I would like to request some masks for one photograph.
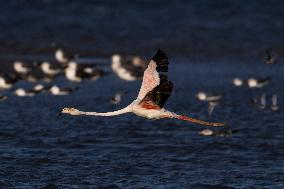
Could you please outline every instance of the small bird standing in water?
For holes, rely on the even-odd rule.
[[[277,94],[274,94],[272,97],[272,103],[270,109],[271,107],[271,110],[276,112],[280,110],[279,109],[277,99]]]
[[[112,105],[113,104],[116,105],[120,103],[121,103],[122,99],[122,96],[126,93],[122,91],[117,92],[113,97],[112,97],[110,101]]]
[[[199,92],[198,94],[197,92],[196,98],[200,101],[204,101],[208,103],[208,112],[209,116],[211,116],[216,106],[219,106],[220,104],[221,99],[223,98],[222,95],[218,94],[208,94],[204,92]]]
[[[250,78],[247,80],[247,84],[249,88],[261,88],[269,84],[271,80],[272,79],[268,76],[266,76],[266,77],[258,79],[254,78]]]
[[[123,57],[117,54],[114,54],[112,57],[112,63],[111,65],[112,69],[117,76],[121,79],[128,81],[135,81],[139,79],[142,79],[143,75],[143,72],[145,64],[143,60],[139,57]]]
[[[260,96],[254,98],[250,98],[250,104],[255,107],[264,110],[262,109],[266,109],[266,95],[265,93]]]
[[[275,57],[271,56],[270,50],[268,48],[266,51],[267,57],[265,63],[268,64],[273,64],[277,63],[277,57],[273,56]]]
[[[0,101],[3,101],[7,99],[8,97],[0,94]]]
[[[163,51],[159,49],[148,65],[147,69],[144,72],[143,80],[142,85],[137,98],[131,104],[124,108],[120,110],[112,112],[101,113],[95,112],[86,112],[78,110],[74,108],[64,108],[61,113],[73,115],[82,115],[105,116],[113,116],[132,112],[137,115],[143,117],[150,119],[173,118],[182,120],[202,125],[211,126],[224,126],[224,123],[218,123],[208,122],[200,120],[186,116],[177,114],[164,109],[164,105],[167,100],[170,96],[174,85],[168,78],[166,74],[168,70],[168,59],[166,55]]]

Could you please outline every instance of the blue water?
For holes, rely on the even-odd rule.
[[[208,0],[180,1],[157,0],[153,1],[133,1],[127,0],[117,1],[113,0],[103,1],[88,1],[62,0],[58,1],[52,0],[20,0],[6,2],[1,5],[0,9],[1,13],[0,20],[1,31],[0,36],[1,44],[0,49],[2,53],[50,53],[54,46],[63,46],[74,52],[83,54],[102,55],[109,55],[115,52],[139,54],[148,54],[149,50],[161,47],[175,54],[195,56],[195,55],[222,56],[229,54],[262,56],[266,48],[272,48],[283,54],[284,6],[284,2],[280,0],[267,1],[263,0],[253,1],[242,0],[238,1],[228,1],[224,0],[212,1]]]
[[[283,65],[277,65],[268,69],[266,65],[252,63],[247,65],[236,61],[229,64],[222,62],[197,62],[172,60],[170,67],[170,78],[175,84],[175,89],[173,94],[166,105],[169,110],[190,115],[194,117],[212,121],[226,121],[230,128],[239,131],[228,137],[205,137],[197,133],[205,128],[176,120],[147,120],[131,114],[108,118],[96,117],[82,117],[58,116],[58,112],[62,107],[71,106],[84,110],[97,111],[110,111],[127,105],[137,94],[140,82],[126,82],[119,80],[113,75],[106,76],[95,82],[82,82],[78,91],[68,96],[57,97],[46,94],[41,94],[32,98],[21,98],[13,97],[1,103],[1,124],[0,133],[1,149],[0,164],[2,172],[0,176],[2,188],[38,188],[52,183],[61,188],[93,188],[113,185],[119,188],[226,188],[282,188],[284,184],[284,169],[283,110],[276,112],[256,109],[248,105],[248,98],[263,92],[270,94],[278,93],[279,98],[283,97],[283,86],[276,84],[283,82]],[[263,89],[249,90],[245,88],[234,88],[231,83],[232,76],[247,77],[252,74],[262,75],[266,74],[273,75],[273,83]],[[216,108],[211,118],[207,114],[207,105],[197,101],[194,96],[199,90],[222,92],[225,96],[224,105]],[[128,92],[123,99],[122,105],[117,106],[111,105],[108,100],[115,92],[122,89]],[[65,79],[58,79],[59,84],[66,83]],[[281,98],[279,106],[284,107]],[[207,66],[213,63],[214,67]]]
[[[284,133],[283,98],[284,94],[283,79],[284,69],[281,58],[279,64],[270,66],[263,64],[264,50],[269,47],[279,54],[283,53],[283,1],[238,1],[233,2],[221,1],[149,1],[143,4],[136,1],[87,1],[83,3],[75,1],[47,1],[22,0],[7,2],[1,5],[0,27],[1,54],[25,55],[43,55],[53,53],[53,49],[58,46],[63,46],[69,50],[84,55],[110,56],[114,51],[126,54],[139,54],[149,59],[158,47],[164,48],[170,58],[169,77],[175,84],[174,91],[166,105],[169,110],[189,115],[193,117],[209,121],[225,121],[230,129],[238,131],[227,137],[202,136],[197,133],[206,128],[177,120],[149,120],[129,114],[110,118],[58,116],[62,107],[70,106],[87,111],[110,111],[124,107],[137,96],[141,81],[127,82],[120,80],[113,74],[105,76],[94,82],[86,81],[80,84],[69,83],[63,78],[59,78],[54,82],[63,86],[79,86],[78,90],[70,95],[61,97],[48,94],[40,94],[30,98],[19,98],[13,95],[11,90],[2,92],[10,98],[0,103],[0,188],[40,188],[45,186],[63,188],[189,188],[196,189],[219,188],[223,189],[232,188],[284,188]],[[248,104],[248,98],[264,94],[271,95],[278,93],[280,112],[260,110]],[[271,76],[272,82],[264,88],[259,89],[235,88],[231,82],[234,77],[263,77],[267,75]],[[223,93],[224,97],[223,104],[215,109],[211,118],[207,112],[207,105],[196,100],[195,95],[200,91]],[[127,91],[121,104],[116,106],[109,103],[110,98],[119,90]],[[33,85],[25,82],[18,82],[14,88]]]

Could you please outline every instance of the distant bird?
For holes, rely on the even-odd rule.
[[[96,69],[92,68],[92,66],[88,65],[79,64],[73,61],[72,61],[70,62],[69,62],[67,67],[65,70],[65,75],[67,79],[73,82],[80,82],[85,79],[89,79],[94,80],[98,79],[100,77],[105,74],[103,71]]]
[[[145,70],[142,85],[138,95],[137,99],[133,101],[130,105],[120,110],[112,112],[101,113],[93,112],[86,112],[80,111],[74,108],[64,108],[61,113],[73,115],[83,115],[106,116],[113,116],[127,113],[131,112],[137,115],[150,119],[173,118],[182,120],[198,124],[209,126],[224,126],[224,123],[212,123],[203,121],[186,116],[177,114],[169,111],[163,108],[164,104],[170,96],[173,88],[173,83],[168,80],[166,73],[168,70],[168,59],[166,55],[163,51],[159,49],[148,65],[147,69]]]
[[[261,109],[265,109],[266,107],[266,94],[265,93],[261,95],[260,99],[260,103],[258,107]]]
[[[35,83],[39,81],[40,80],[44,79],[42,74],[37,70],[34,70],[29,73],[25,75],[20,76],[21,79],[29,82]]]
[[[31,89],[26,90],[28,89],[19,88],[15,90],[14,93],[16,96],[23,97],[32,97],[36,95],[38,93],[33,90]]]
[[[4,73],[6,74],[0,74],[0,89],[10,89],[18,80],[18,79],[15,75],[11,74]]]
[[[208,104],[208,115],[211,116],[212,115],[215,108],[220,105],[220,102],[218,101],[209,101]]]
[[[74,58],[73,56],[69,55],[67,55],[65,51],[62,49],[57,49],[55,52],[54,56],[57,61],[61,64],[63,65],[68,63],[68,62]]]
[[[260,109],[265,109],[266,107],[266,95],[265,93],[263,94],[259,97],[254,98],[250,98],[250,104],[254,106],[255,107],[259,108]]]
[[[134,81],[140,79],[142,79],[144,70],[145,64],[141,58],[137,57],[121,57],[120,55],[116,54],[115,53],[112,57],[112,69],[117,76],[122,79],[128,81]]]
[[[75,62],[69,62],[67,68],[65,70],[65,75],[68,80],[75,82],[81,82],[82,80],[83,79],[78,76],[77,75],[77,63]]]
[[[211,94],[203,92],[198,92],[196,96],[197,99],[201,101],[218,101],[222,99],[222,95],[216,94]]]
[[[115,105],[121,103],[122,97],[122,96],[126,93],[121,91],[119,92],[118,92],[112,97],[110,101],[112,105],[113,104]]]
[[[210,129],[205,129],[201,131],[200,130],[199,134],[205,136],[212,136],[214,133],[214,131]]]
[[[46,75],[50,77],[54,77],[56,75],[60,74],[63,70],[60,65],[59,65],[55,63],[52,64],[52,63],[45,61],[46,62],[42,62],[40,65],[40,68],[42,72]]]
[[[0,101],[3,101],[7,99],[9,97],[2,95],[0,95]]]
[[[232,130],[227,128],[225,129],[224,129],[216,131],[209,129],[205,129],[199,132],[200,135],[207,136],[214,136],[223,137],[227,137],[233,134],[233,133],[237,133],[237,130]]]
[[[220,105],[220,100],[223,98],[222,95],[216,94],[210,94],[203,92],[198,92],[196,96],[196,97],[198,100],[208,102],[208,114],[211,116],[216,106]]]
[[[269,84],[271,80],[269,76],[266,76],[268,77],[258,79],[254,78],[249,78],[247,81],[248,87],[251,88],[261,88]]]
[[[243,79],[238,78],[234,78],[233,80],[233,84],[238,87],[242,86],[247,82],[242,80]]]
[[[271,56],[270,50],[268,48],[266,51],[267,57],[265,63],[268,64],[273,64],[277,63],[277,57],[273,56],[275,57]]]
[[[15,61],[13,64],[14,71],[18,74],[23,75],[25,75],[32,71],[32,70],[34,67],[36,63],[30,64],[32,63],[28,64],[26,62],[26,64],[20,61]]]
[[[277,96],[275,93],[272,97],[272,102],[271,107],[270,107],[272,111],[279,111],[279,109],[277,100]]]
[[[36,92],[37,93],[39,93],[47,91],[50,87],[46,86],[45,86],[42,84],[38,84],[34,86],[32,90]]]
[[[75,91],[75,89],[71,88],[59,88],[59,87],[55,85],[53,86],[49,89],[49,90],[52,95],[68,95]]]

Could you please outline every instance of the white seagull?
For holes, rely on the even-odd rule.
[[[271,110],[274,111],[278,111],[279,109],[277,101],[277,94],[274,94],[272,97],[272,101]]]
[[[75,89],[71,88],[60,88],[56,85],[55,85],[53,86],[52,86],[49,90],[52,95],[69,95],[71,93],[75,91]]]
[[[233,81],[234,86],[238,87],[242,86],[247,82],[242,80],[243,79],[238,78],[234,78]]]
[[[249,88],[261,88],[269,84],[271,79],[269,78],[271,77],[267,76],[266,77],[258,79],[254,78],[250,78],[247,80],[247,84]]]
[[[59,65],[50,63],[51,62],[44,61],[46,62],[42,62],[40,65],[40,68],[43,73],[47,75],[52,77],[62,72],[63,71],[60,67]]]
[[[61,64],[67,64],[71,58],[71,57],[66,56],[66,53],[61,49],[57,49],[55,52],[54,56],[57,61]]]
[[[69,80],[73,82],[80,82],[85,79],[96,80],[105,74],[104,71],[97,69],[93,68],[93,66],[91,65],[80,64],[74,61],[70,61],[72,62],[69,62],[67,67],[65,70],[65,77]]]
[[[36,95],[38,93],[36,92],[35,91],[31,89],[27,90],[22,88],[19,88],[15,90],[14,93],[16,96],[21,97],[32,97]]]
[[[19,61],[15,61],[13,64],[14,71],[19,74],[27,74],[32,71],[33,65],[31,64],[24,64],[23,62]]]
[[[112,57],[112,64],[111,66],[114,73],[121,79],[128,81],[135,81],[139,79],[142,79],[143,75],[144,65],[143,60],[139,57],[121,57],[120,55],[116,54],[115,53]]]
[[[81,115],[104,116],[113,116],[132,112],[137,115],[143,117],[150,119],[173,118],[182,120],[202,125],[211,126],[224,126],[224,123],[218,123],[208,122],[200,120],[186,116],[177,114],[164,109],[164,105],[167,100],[170,96],[173,88],[173,82],[169,81],[167,75],[164,73],[168,71],[168,59],[166,55],[163,51],[159,49],[148,65],[147,69],[144,72],[143,80],[142,85],[137,98],[131,104],[124,108],[120,110],[112,112],[101,113],[95,112],[86,112],[78,110],[74,108],[63,108],[61,113],[73,115]]]
[[[15,75],[10,74],[6,74],[6,73],[4,74],[0,74],[0,89],[10,89],[17,81],[18,80]]]
[[[31,89],[37,93],[39,93],[47,91],[50,87],[46,86],[42,84],[37,84]]]

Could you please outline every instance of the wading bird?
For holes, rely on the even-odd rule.
[[[82,115],[105,116],[113,116],[132,112],[137,115],[150,119],[173,118],[182,120],[198,124],[209,126],[224,126],[224,123],[215,123],[203,121],[186,116],[177,114],[169,111],[163,108],[165,103],[170,96],[173,88],[173,83],[170,81],[165,73],[168,71],[168,59],[166,55],[163,51],[159,49],[148,65],[147,69],[144,72],[143,80],[142,85],[137,98],[131,104],[124,108],[120,110],[112,112],[101,113],[93,112],[85,112],[78,110],[74,108],[63,108],[62,113],[73,115]]]
[[[276,56],[272,56],[269,49],[267,49],[266,52],[267,57],[265,61],[266,64],[273,64],[277,63],[277,57]]]
[[[279,109],[277,101],[277,94],[274,94],[272,97],[272,101],[271,110],[274,111],[279,111]]]
[[[141,58],[136,56],[134,57],[123,57],[117,54],[114,54],[112,57],[112,63],[111,65],[112,69],[117,76],[121,79],[128,81],[135,81],[139,79],[142,79],[143,75],[143,71],[145,66],[144,62]]]
[[[198,92],[196,96],[196,97],[199,101],[203,101],[208,102],[208,114],[211,116],[216,106],[220,105],[220,102],[223,97],[221,96],[223,95],[217,94],[210,94],[203,92]]]
[[[267,76],[264,78],[257,79],[255,78],[249,78],[247,81],[248,87],[251,88],[261,88],[269,84],[271,79],[269,78],[271,77]]]
[[[125,92],[124,91],[120,91],[118,92],[111,98],[110,103],[116,105],[120,103],[121,103],[122,99],[122,98],[125,94]]]

